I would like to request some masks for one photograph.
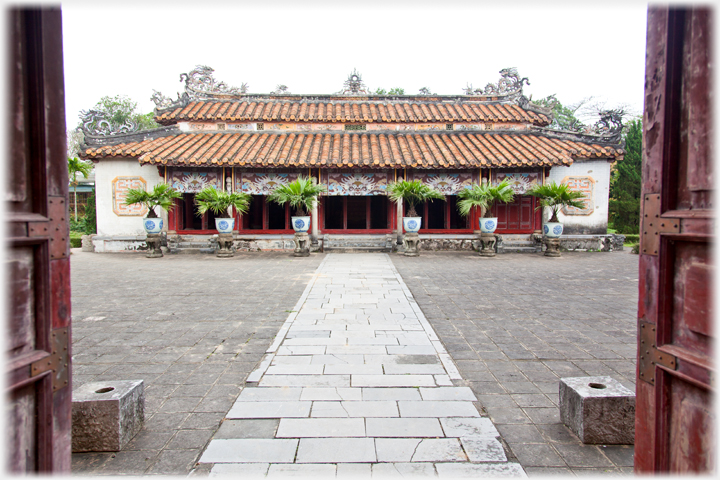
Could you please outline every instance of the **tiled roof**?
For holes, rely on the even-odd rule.
[[[618,158],[625,152],[615,147],[557,139],[535,134],[449,132],[423,134],[385,133],[269,133],[265,132],[243,133],[183,133],[157,138],[106,146],[86,148],[81,155],[85,158],[129,157],[138,159],[141,164],[161,165],[262,167],[269,168],[287,167],[378,168],[462,168],[544,166],[570,165],[574,158]]]
[[[181,121],[223,121],[230,122],[239,121],[262,122],[266,121],[305,122],[463,122],[517,122],[530,123],[537,126],[546,126],[551,122],[546,116],[524,109],[513,103],[496,103],[465,101],[452,101],[448,102],[399,100],[389,101],[354,101],[344,100],[322,101],[308,101],[264,98],[239,101],[191,101],[186,106],[163,112],[158,112],[155,119],[159,124],[168,125]]]

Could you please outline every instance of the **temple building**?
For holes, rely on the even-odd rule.
[[[213,213],[197,214],[193,196],[205,186],[241,191],[253,195],[249,212],[236,216],[236,246],[240,249],[292,250],[291,209],[264,201],[276,185],[294,180],[299,175],[310,176],[328,188],[312,215],[312,237],[318,248],[329,248],[349,238],[392,249],[399,232],[401,211],[385,196],[386,185],[399,179],[420,180],[445,193],[447,201],[428,202],[418,208],[423,226],[419,233],[424,242],[468,249],[478,224],[476,216],[462,217],[457,213],[457,192],[475,183],[510,181],[516,193],[514,202],[495,206],[493,214],[500,219],[496,233],[508,238],[530,239],[542,230],[542,214],[535,198],[524,194],[531,185],[551,181],[564,182],[586,194],[585,209],[565,208],[561,214],[567,235],[605,235],[607,230],[610,164],[623,158],[619,118],[606,114],[592,131],[578,132],[551,130],[552,110],[529,101],[522,92],[527,79],[519,77],[515,69],[502,69],[500,82],[475,90],[468,87],[463,95],[435,95],[424,89],[417,95],[378,95],[368,92],[358,72],[351,73],[339,93],[318,95],[291,94],[284,85],[269,94],[248,94],[246,85],[235,89],[215,80],[209,67],[198,67],[181,77],[185,92],[174,101],[155,91],[155,120],[163,127],[135,132],[132,125],[112,125],[97,112],[83,112],[84,138],[80,157],[94,161],[98,234],[92,239],[97,252],[138,249],[144,238],[141,218],[147,213],[142,207],[123,205],[128,188],[152,188],[156,183],[169,183],[184,195],[165,218],[168,247],[179,250],[185,245],[210,246],[215,232]]]

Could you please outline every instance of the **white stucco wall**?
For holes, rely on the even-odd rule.
[[[157,166],[140,166],[138,159],[110,159],[102,160],[95,165],[96,183],[96,198],[97,226],[98,236],[121,236],[146,235],[141,222],[145,215],[117,215],[113,210],[113,180],[119,177],[141,177],[145,180],[148,190],[152,189],[155,185],[163,182],[163,178],[159,175]],[[167,230],[167,213],[161,212],[164,220],[164,230]],[[156,214],[161,215],[160,209],[156,208]]]
[[[594,179],[594,211],[589,215],[563,215],[562,210],[557,217],[564,225],[563,234],[606,234],[608,219],[608,213],[609,187],[611,164],[608,160],[591,160],[587,161],[577,160],[569,167],[552,167],[548,180],[560,183],[567,176],[586,176]],[[542,219],[546,222],[550,215],[546,210]]]

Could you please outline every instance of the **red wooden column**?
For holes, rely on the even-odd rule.
[[[715,268],[711,260],[711,242],[713,231],[713,210],[711,196],[713,188],[712,75],[710,49],[712,45],[713,21],[710,8],[681,8],[653,7],[648,10],[645,97],[643,128],[644,151],[641,223],[641,247],[639,263],[638,354],[636,393],[635,472],[640,473],[713,472],[716,466],[714,425],[716,418],[712,397],[715,386],[714,375],[711,291]]]

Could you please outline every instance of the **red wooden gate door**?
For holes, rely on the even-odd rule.
[[[715,469],[714,412],[712,397],[715,385],[711,346],[713,338],[711,297],[714,268],[710,258],[713,226],[712,188],[713,182],[711,113],[713,109],[711,55],[713,20],[709,8],[662,8],[649,8],[645,87],[643,187],[639,281],[635,472],[711,472]]]
[[[6,469],[16,473],[39,471],[69,473],[71,452],[70,317],[69,245],[67,216],[68,182],[66,148],[61,15],[59,9],[9,10],[8,68],[11,99],[10,131],[8,136],[9,152],[5,152],[7,177],[6,200],[8,247],[6,255],[7,304],[5,331],[6,345],[6,424],[5,435]]]

